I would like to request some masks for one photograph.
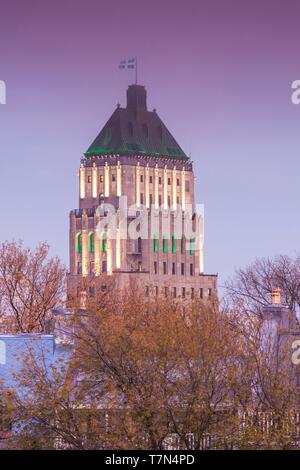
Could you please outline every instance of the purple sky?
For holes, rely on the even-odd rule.
[[[119,102],[124,106],[126,88],[134,79],[132,71],[118,71],[119,60],[137,55],[139,62],[139,82],[147,87],[149,109],[156,107],[158,113],[185,151],[192,156],[197,182],[197,201],[205,203],[206,219],[206,272],[219,272],[221,283],[233,273],[235,267],[244,265],[261,256],[271,256],[281,253],[294,254],[299,251],[300,231],[298,190],[300,173],[300,107],[291,104],[291,82],[300,78],[300,1],[231,0],[179,1],[82,0],[78,1],[58,0],[0,0],[0,80],[5,80],[7,87],[7,105],[0,105],[1,223],[0,240],[23,238],[26,245],[35,246],[40,240],[48,240],[52,252],[68,262],[68,211],[78,206],[78,185],[76,176],[80,158]]]

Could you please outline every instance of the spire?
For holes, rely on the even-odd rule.
[[[147,104],[146,99],[147,95],[145,87],[143,85],[139,85],[135,84],[136,85],[130,85],[127,90],[127,109],[129,109],[135,111],[138,109],[147,111]]]

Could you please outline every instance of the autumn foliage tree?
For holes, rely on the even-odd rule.
[[[43,331],[45,323],[52,308],[62,303],[65,285],[65,269],[58,258],[49,258],[49,247],[46,243],[42,243],[34,250],[24,247],[22,242],[5,242],[0,245],[0,331],[3,333],[14,333],[39,332]]]
[[[65,324],[65,332],[69,337],[67,348],[70,354],[67,364],[54,364],[48,369],[32,355],[25,358],[23,367],[16,378],[18,386],[9,392],[11,419],[20,426],[11,444],[14,448],[122,449],[162,449],[169,448],[200,449],[205,448],[216,449],[295,448],[297,443],[291,423],[297,411],[298,393],[285,365],[286,352],[274,356],[273,343],[262,345],[263,331],[260,317],[242,317],[239,312],[222,312],[215,300],[204,302],[199,299],[175,299],[161,296],[148,298],[138,286],[130,286],[124,291],[100,291],[93,297],[87,298],[86,309],[76,311],[69,325]]]
[[[214,434],[221,440],[231,432],[234,418],[227,405],[235,399],[231,389],[239,387],[240,371],[237,358],[240,353],[235,334],[226,318],[218,310],[217,304],[212,301],[206,304],[196,299],[184,303],[164,297],[148,298],[139,288],[130,288],[125,291],[102,293],[89,300],[86,311],[75,315],[72,326],[72,356],[66,374],[60,375],[56,372],[56,380],[50,380],[48,374],[31,358],[27,359],[19,377],[19,384],[25,392],[22,397],[15,393],[15,421],[26,423],[15,445],[19,448],[34,446],[51,449],[60,438],[68,448],[87,449],[162,449],[168,445],[186,448],[201,448],[207,435]]]

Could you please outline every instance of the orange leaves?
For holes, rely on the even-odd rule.
[[[1,298],[0,329],[2,333],[13,333],[40,332],[44,330],[45,324],[49,318],[51,309],[55,307],[62,302],[65,288],[65,269],[58,258],[48,258],[49,247],[46,243],[42,243],[34,250],[24,248],[22,242],[5,242],[0,245],[0,288]]]

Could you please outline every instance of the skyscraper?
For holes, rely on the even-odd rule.
[[[118,106],[81,159],[79,171],[79,208],[70,212],[70,272],[68,276],[68,297],[76,296],[84,278],[89,279],[89,294],[94,295],[97,288],[105,289],[107,284],[112,278],[117,287],[125,287],[130,280],[143,286],[147,295],[166,295],[189,298],[196,296],[206,299],[216,291],[217,276],[204,274],[203,215],[197,214],[194,193],[194,176],[192,162],[178,144],[156,112],[147,110],[146,89],[141,85],[129,85],[127,92],[127,104],[125,108]]]

